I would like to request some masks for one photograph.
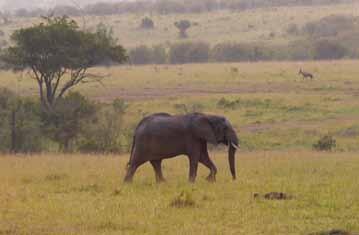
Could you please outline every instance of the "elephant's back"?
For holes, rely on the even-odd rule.
[[[186,137],[190,134],[186,130],[186,126],[184,121],[178,116],[159,115],[155,116],[152,116],[148,118],[137,128],[135,136],[136,147],[137,151],[141,153],[145,153],[149,156],[166,157],[170,157],[175,156],[179,154],[183,154],[186,144]]]
[[[143,119],[137,128],[136,132],[136,136],[140,138],[144,137],[159,138],[166,138],[177,137],[177,136],[185,133],[186,123],[181,116],[174,116],[164,113],[154,114]]]

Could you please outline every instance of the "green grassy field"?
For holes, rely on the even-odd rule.
[[[176,66],[157,66],[97,68],[95,72],[112,74],[104,82],[104,87],[97,84],[87,84],[77,90],[89,97],[102,102],[108,102],[116,98],[123,98],[130,104],[125,116],[126,126],[135,125],[143,115],[156,112],[182,113],[186,111],[198,111],[223,115],[229,118],[238,132],[243,150],[237,154],[238,180],[233,182],[230,176],[225,149],[213,149],[210,154],[219,168],[218,180],[214,185],[203,180],[208,173],[202,165],[195,185],[187,183],[188,165],[186,157],[165,161],[164,170],[167,183],[156,185],[151,167],[147,164],[140,168],[132,185],[123,185],[122,180],[129,156],[54,155],[48,154],[29,156],[0,156],[0,234],[308,234],[335,229],[359,232],[359,206],[358,162],[359,138],[358,61],[297,62],[296,63],[282,62],[226,64],[200,64]],[[2,72],[0,76],[1,84],[23,95],[36,95],[36,88],[33,82],[15,74]],[[312,151],[312,146],[322,135],[330,133],[337,141],[337,146],[333,152],[323,153]],[[261,195],[270,192],[283,192],[293,196],[291,200],[276,201],[253,197],[257,192]],[[313,72],[316,78],[312,81],[303,81],[297,74],[299,66]],[[178,198],[186,205],[182,208],[170,206]],[[238,73],[231,72],[233,67],[238,68]]]
[[[343,60],[316,62],[274,62],[171,65],[126,66],[95,68],[92,72],[107,75],[102,85],[97,83],[86,83],[75,89],[91,99],[101,102],[110,102],[118,97],[127,101],[129,106],[124,117],[125,127],[133,127],[145,115],[158,112],[182,113],[196,111],[226,116],[238,132],[243,150],[237,154],[238,181],[232,181],[224,148],[212,148],[210,155],[220,170],[215,184],[204,181],[207,171],[202,165],[195,185],[187,183],[188,163],[185,157],[164,161],[164,172],[167,182],[159,185],[155,183],[153,169],[147,164],[140,168],[132,185],[123,185],[122,180],[129,154],[118,156],[68,155],[46,154],[30,156],[0,155],[0,235],[17,234],[224,234],[309,234],[336,229],[359,232],[359,184],[356,180],[359,170],[359,61]],[[199,24],[189,30],[190,40],[202,40],[212,44],[225,41],[272,43],[285,42],[296,39],[284,32],[289,24],[294,23],[300,27],[306,23],[332,14],[359,15],[358,4],[311,7],[285,7],[234,12],[225,11],[193,15],[181,15],[152,16],[157,28],[153,31],[138,30],[138,26],[142,15],[129,15],[86,18],[86,28],[93,28],[102,21],[113,27],[115,34],[127,49],[142,44],[148,45],[178,41],[173,22],[182,19],[188,19]],[[37,97],[37,85],[24,74],[0,71],[0,87],[6,87],[21,95]],[[317,152],[312,150],[313,144],[326,133],[336,138],[336,148],[331,152]],[[14,19],[14,24],[1,28],[8,36],[13,30],[33,24],[39,20]],[[266,200],[261,196],[270,192],[283,192],[293,197],[289,200]],[[314,81],[303,81],[298,74],[299,67],[315,75]],[[175,200],[185,203],[183,207],[172,206]],[[84,19],[78,19],[81,26]],[[253,196],[258,193],[259,199]],[[274,31],[274,37],[269,36]]]
[[[358,184],[356,180],[359,168],[358,154],[359,138],[358,61],[320,62],[293,63],[285,62],[225,64],[205,64],[174,66],[158,66],[97,68],[95,72],[112,74],[104,82],[104,87],[97,84],[87,84],[78,90],[91,98],[104,102],[119,98],[125,99],[130,104],[125,116],[126,125],[135,125],[143,115],[155,112],[183,113],[185,109],[227,116],[239,133],[244,152],[237,154],[238,181],[232,182],[224,149],[212,150],[211,155],[219,169],[218,181],[213,185],[203,180],[208,171],[201,166],[197,183],[193,185],[187,184],[188,164],[185,158],[166,161],[164,168],[167,183],[156,185],[151,167],[147,165],[140,168],[132,185],[123,185],[122,181],[128,156],[100,156],[74,155],[59,156],[48,154],[37,156],[0,156],[0,234],[308,234],[337,228],[350,231],[359,231]],[[23,95],[36,95],[36,88],[32,81],[15,74],[2,72],[0,78],[1,84]],[[313,143],[329,132],[337,141],[337,146],[333,153],[320,153],[311,151]],[[254,197],[255,192],[261,195],[273,191],[283,192],[293,196],[292,200],[274,201]],[[312,81],[303,81],[297,74],[299,66],[313,72],[316,78]],[[171,203],[178,197],[190,204],[182,208],[172,207]],[[233,67],[238,68],[238,73],[231,72]]]
[[[359,80],[357,76],[359,72],[358,61],[344,61],[312,62],[270,62],[227,64],[193,64],[177,66],[153,66],[97,68],[95,72],[109,75],[104,81],[103,86],[97,83],[83,85],[77,90],[91,98],[103,102],[108,102],[116,98],[122,98],[128,102],[129,107],[125,115],[126,126],[134,126],[145,115],[156,112],[182,113],[188,111],[197,111],[227,116],[240,134],[243,148],[247,150],[274,150],[297,149],[311,149],[313,144],[322,136],[328,134],[333,135],[337,141],[336,151],[359,151],[359,102],[358,97]],[[37,96],[37,90],[36,85],[33,80],[10,73],[1,72],[0,77],[1,86],[11,88],[19,94]],[[303,81],[298,74],[299,67],[312,72],[316,78],[312,81]],[[231,68],[238,68],[238,73],[231,72]]]
[[[153,169],[147,164],[139,169],[132,185],[124,185],[122,181],[128,156],[112,157],[76,155],[66,156],[48,155],[28,157],[24,156],[4,156],[0,158],[0,234],[307,234],[334,229],[340,229],[350,231],[359,231],[359,186],[356,180],[359,169],[357,154],[345,153],[317,153],[305,151],[282,151],[278,152],[258,152],[237,154],[238,181],[231,181],[226,156],[220,152],[212,152],[211,155],[219,169],[217,182],[213,184],[207,182],[204,178],[208,173],[204,167],[200,167],[196,185],[187,184],[188,165],[186,157],[165,161],[164,171],[167,182],[159,185],[155,183]],[[254,198],[255,192],[261,195],[273,191],[286,193],[293,198],[289,200],[267,200],[261,197]],[[172,206],[172,202],[182,194],[180,200],[184,203],[183,207]]]

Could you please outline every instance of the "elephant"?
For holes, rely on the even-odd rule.
[[[128,163],[126,175],[124,179],[125,182],[131,182],[138,167],[148,161],[150,162],[154,169],[157,183],[165,180],[163,176],[161,164],[163,159],[171,158],[181,155],[188,155],[190,165],[189,174],[189,182],[195,182],[199,161],[211,171],[206,180],[214,182],[216,179],[217,168],[208,156],[207,143],[216,144],[223,144],[228,146],[228,151],[229,165],[233,180],[236,180],[235,161],[235,153],[239,146],[239,141],[236,132],[230,123],[225,117],[200,113],[193,113],[182,115],[171,115],[167,113],[156,113],[143,118],[136,127],[132,145],[130,159]]]

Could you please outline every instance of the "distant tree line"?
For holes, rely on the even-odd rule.
[[[316,21],[310,22],[301,27],[294,24],[289,25],[286,30],[288,34],[296,36],[296,40],[281,44],[257,42],[246,43],[230,42],[222,42],[214,45],[204,42],[197,42],[189,41],[178,43],[158,45],[152,47],[143,45],[136,47],[129,51],[130,61],[134,64],[163,64],[167,63],[172,64],[192,63],[215,62],[267,61],[268,60],[327,60],[347,58],[359,58],[359,17],[336,15],[332,15]]]
[[[317,5],[321,5],[345,3],[350,3],[356,0],[232,0],[228,1],[208,0],[160,0],[152,1],[139,0],[135,1],[124,1],[116,3],[107,3],[101,2],[88,5],[81,9],[75,6],[65,5],[59,5],[49,10],[57,15],[79,16],[82,15],[100,15],[98,16],[131,13],[154,13],[161,14],[184,13],[196,13],[223,10],[232,10],[236,11],[267,7],[292,6]],[[42,9],[36,9],[30,10],[25,8],[16,10],[15,15],[21,17],[35,17],[46,14],[50,11]]]
[[[273,44],[264,45],[259,43],[246,43],[226,42],[217,44],[211,47],[207,42],[187,42],[171,44],[170,46],[158,45],[152,47],[143,45],[129,50],[130,62],[135,65],[150,64],[175,64],[196,63],[219,62],[238,62],[271,61],[280,61],[287,60],[291,61],[308,60],[329,60],[347,58],[359,58],[359,52],[347,49],[346,45],[341,42],[336,40],[320,39],[312,42],[305,40],[292,42],[288,44],[271,45]]]

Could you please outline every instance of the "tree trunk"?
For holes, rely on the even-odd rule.
[[[70,151],[70,138],[66,138],[64,141],[63,146],[63,152],[65,153],[69,153]]]
[[[10,121],[11,135],[11,145],[10,150],[12,153],[16,153],[17,151],[17,142],[16,125],[16,110],[12,110],[11,113]]]

